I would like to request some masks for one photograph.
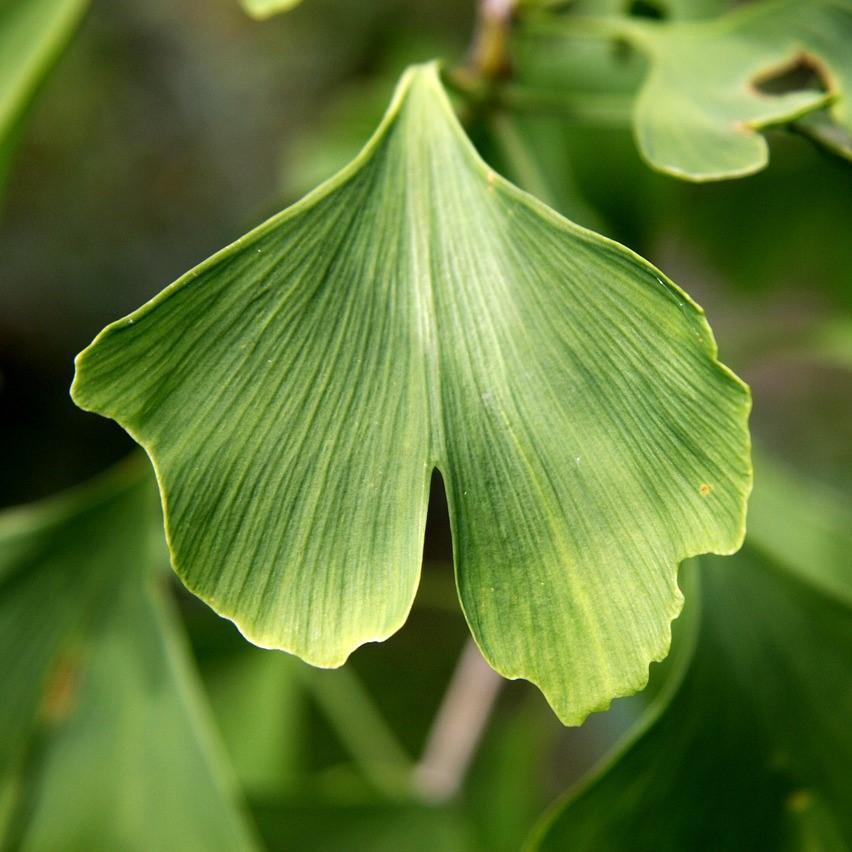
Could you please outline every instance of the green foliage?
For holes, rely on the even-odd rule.
[[[297,661],[284,655],[256,652],[238,654],[235,659],[220,662],[207,685],[211,705],[229,757],[241,789],[248,796],[264,797],[277,794],[295,784],[299,768],[299,749],[305,718],[305,699]]]
[[[287,836],[288,844],[282,848],[315,852],[399,852],[402,848],[408,852],[470,852],[477,849],[470,831],[455,812],[414,804],[392,806],[380,803],[340,803],[326,806],[310,801],[303,801],[286,808],[258,814],[262,830],[270,837]]]
[[[659,0],[659,4],[663,12],[678,20],[694,20],[712,18],[730,10],[737,0]]]
[[[825,0],[804,4],[790,0],[782,0],[748,7],[706,24],[655,26],[650,23],[635,31],[637,44],[648,52],[652,65],[634,108],[638,146],[649,163],[662,171],[695,180],[709,180],[748,174],[765,166],[769,159],[765,139],[756,131],[769,125],[789,122],[825,103],[826,94],[814,89],[766,94],[757,87],[761,79],[804,56],[824,68],[830,91],[837,98],[831,108],[833,118],[848,129],[852,122],[844,94],[852,90],[852,69],[848,47],[852,32],[852,6],[844,0]]]
[[[561,30],[570,35],[594,33],[625,39],[647,57],[649,67],[636,98],[633,115],[637,143],[645,160],[655,169],[687,180],[706,181],[745,176],[763,168],[768,163],[768,147],[761,130],[773,126],[789,124],[846,157],[852,124],[848,93],[852,91],[852,63],[848,46],[852,37],[852,4],[847,0],[816,0],[807,4],[791,0],[762,0],[710,20],[682,21],[676,13],[670,22],[617,16],[586,20],[568,18]],[[809,69],[821,78],[826,91],[790,80],[790,90],[766,91],[761,84],[794,68]],[[818,117],[803,118],[818,109]]]
[[[643,850],[840,849],[852,846],[852,821],[848,805],[852,798],[852,742],[847,723],[852,713],[852,683],[848,674],[852,651],[852,577],[849,570],[852,518],[843,502],[766,464],[758,466],[753,508],[760,519],[741,555],[727,560],[702,560],[697,571],[701,579],[701,600],[690,601],[689,625],[678,641],[695,644],[689,667],[677,671],[653,710],[609,764],[561,805],[541,830],[536,849]],[[786,546],[802,526],[808,531]]]
[[[852,131],[848,121],[843,125],[834,120],[829,110],[817,110],[806,115],[797,120],[791,127],[844,159],[852,160]]]
[[[487,660],[501,673],[538,683],[563,721],[572,723],[646,683],[648,662],[667,653],[670,622],[681,606],[675,571],[682,558],[702,552],[730,553],[740,545],[750,476],[747,389],[715,360],[716,348],[701,310],[661,273],[626,249],[571,224],[491,172],[466,140],[431,64],[408,71],[379,130],[355,162],[320,189],[191,272],[134,314],[112,325],[80,356],[73,394],[79,405],[117,420],[146,448],[158,471],[174,567],[188,586],[259,645],[286,649],[317,665],[339,666],[356,646],[391,635],[405,620],[418,580],[429,478],[437,466],[447,486],[462,607]]]
[[[7,481],[41,493],[112,453],[21,452],[16,412],[48,404],[40,369],[15,359],[21,329],[67,368],[67,347],[113,311],[138,302],[139,282],[157,280],[256,210],[297,197],[355,156],[333,179],[191,271],[131,315],[108,326],[78,358],[73,394],[80,406],[117,420],[151,457],[165,514],[141,456],[61,498],[0,514],[0,849],[50,850],[516,850],[547,802],[571,785],[528,842],[536,849],[851,849],[852,592],[849,503],[761,456],[746,545],[735,557],[678,563],[699,552],[732,553],[742,541],[751,473],[748,388],[721,363],[702,309],[655,267],[621,245],[575,225],[601,230],[657,260],[711,305],[729,355],[762,395],[755,427],[802,459],[841,459],[826,475],[845,482],[844,385],[852,359],[845,279],[851,257],[845,206],[852,156],[851,0],[479,0],[470,49],[461,53],[471,11],[449,1],[309,2],[280,29],[250,23],[292,8],[301,0],[225,0],[219,5],[101,4],[28,133],[0,244],[4,279],[19,285],[0,289],[0,362],[14,393],[0,397]],[[21,137],[26,106],[87,6],[86,0],[0,0],[0,183]],[[646,691],[567,731],[527,684],[499,685],[467,638],[467,627],[496,671],[535,682],[569,725],[644,685],[667,646],[684,594],[688,603]],[[395,642],[363,649],[349,666],[326,672],[242,641],[221,613],[254,642],[337,668],[357,646],[390,636],[411,611],[423,575],[410,626]],[[380,120],[397,69],[434,54],[461,58],[441,79],[438,63],[410,67]],[[75,328],[81,279],[110,282]],[[146,240],[146,228],[171,232],[173,214],[200,242]],[[43,233],[30,185],[39,186],[61,231]],[[270,188],[272,149],[283,141],[285,185]],[[79,440],[66,399],[51,432]],[[173,608],[168,558],[190,591]],[[221,177],[234,195],[206,210]],[[95,199],[104,205],[114,226],[99,233]],[[240,116],[223,136],[213,116]],[[439,473],[449,500],[429,493]]]
[[[34,92],[59,52],[67,41],[88,5],[88,0],[6,0],[0,4],[0,179],[10,154],[8,148],[9,140]]]
[[[46,503],[0,515],[0,669],[4,674],[4,699],[0,707],[0,785],[5,797],[0,832],[4,847],[32,850],[114,848],[133,850],[166,849],[251,849],[253,844],[219,761],[217,749],[174,616],[163,590],[165,555],[158,533],[158,510],[153,483],[141,459],[135,459],[93,484]]]

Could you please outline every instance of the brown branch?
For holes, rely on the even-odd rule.
[[[518,0],[480,0],[478,7],[478,15],[477,24],[469,55],[468,63],[472,72],[481,80],[492,81],[509,76],[511,68],[508,49],[510,30]]]
[[[458,792],[487,723],[503,679],[487,665],[473,641],[468,639],[434,722],[422,757],[416,768],[414,778],[415,788],[424,799],[435,802],[448,801]]]

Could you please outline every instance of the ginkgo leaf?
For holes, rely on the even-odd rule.
[[[140,459],[67,496],[0,515],[0,666],[4,680],[0,717],[0,784],[10,791],[11,818],[0,834],[2,847],[36,851],[53,849],[192,850],[253,849],[253,843],[230,789],[183,644],[161,588],[165,563],[153,479]]]
[[[707,181],[746,175],[762,169],[768,162],[768,147],[760,129],[789,122],[829,103],[827,109],[836,126],[852,132],[852,110],[849,105],[852,88],[852,63],[849,45],[852,40],[852,2],[848,0],[814,0],[805,4],[794,0],[762,0],[710,21],[663,22],[614,19],[605,25],[634,44],[649,57],[650,67],[634,107],[635,134],[642,156],[657,170],[690,180]],[[828,91],[805,89],[770,94],[760,89],[760,82],[801,63],[819,70]]]
[[[716,850],[765,849],[838,850],[852,847],[852,775],[852,739],[847,722],[852,715],[852,680],[848,674],[852,650],[852,573],[849,566],[852,523],[847,507],[835,501],[826,518],[819,515],[828,504],[825,492],[768,466],[756,465],[757,485],[752,507],[764,514],[759,535],[749,537],[742,554],[728,560],[700,559],[701,598],[687,603],[699,623],[697,639],[688,634],[679,639],[695,643],[689,665],[677,673],[648,715],[598,773],[554,809],[539,830],[530,848],[546,850]],[[807,533],[788,551],[763,535],[785,523],[794,531],[804,525]],[[843,547],[827,547],[823,539],[810,533],[818,528]],[[774,525],[763,527],[776,510]]]
[[[271,17],[277,14],[288,11],[294,8],[302,2],[302,0],[241,0],[241,4],[246,13],[258,20],[263,20]]]
[[[12,131],[38,84],[69,37],[88,5],[88,0],[14,0],[0,4],[0,142]]]
[[[670,622],[682,606],[675,573],[682,558],[702,551],[731,552],[741,543],[751,473],[746,422],[751,399],[745,386],[716,360],[716,347],[700,308],[653,267],[627,249],[570,223],[493,173],[479,158],[458,123],[433,64],[408,70],[377,133],[349,166],[309,196],[199,266],[133,314],[109,326],[79,358],[72,394],[80,406],[116,419],[147,451],[157,470],[174,568],[186,584],[256,644],[288,650],[319,666],[338,666],[361,643],[385,639],[405,622],[418,581],[430,476],[440,469],[448,494],[459,593],[468,622],[486,658],[500,673],[538,683],[563,721],[573,723],[646,682],[648,662],[667,653]]]

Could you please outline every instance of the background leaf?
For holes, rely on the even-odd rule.
[[[10,152],[4,149],[8,136],[13,133],[36,88],[68,39],[88,6],[88,0],[7,0],[0,5],[0,179]]]
[[[833,118],[830,110],[817,110],[804,116],[792,123],[793,128],[843,159],[852,160],[852,130],[848,122],[841,124]]]
[[[268,795],[294,786],[299,768],[300,746],[303,738],[304,704],[297,661],[282,654],[256,652],[240,655],[219,665],[210,679],[209,691],[212,708],[241,788],[248,795]]]
[[[440,468],[447,490],[461,603],[486,660],[508,677],[526,677],[541,687],[561,718],[570,724],[646,683],[648,662],[667,654],[670,622],[680,608],[675,566],[696,552],[731,552],[740,545],[750,474],[746,421],[750,403],[747,389],[715,360],[716,348],[701,310],[658,271],[619,245],[576,227],[498,177],[477,157],[456,120],[432,65],[409,70],[377,134],[353,163],[318,191],[198,267],[137,312],[107,328],[79,359],[73,394],[78,405],[115,418],[145,447],[157,467],[175,569],[186,584],[258,644],[286,649],[322,666],[340,665],[355,646],[393,633],[406,618],[418,579],[429,477]]]
[[[648,52],[652,65],[635,106],[635,129],[640,150],[650,164],[661,171],[692,180],[711,180],[748,174],[765,166],[769,159],[766,141],[757,131],[763,127],[792,120],[824,103],[824,93],[808,89],[768,94],[758,88],[760,80],[801,60],[816,63],[824,69],[825,82],[835,99],[830,109],[833,118],[847,129],[852,128],[847,95],[852,89],[852,65],[847,47],[852,36],[852,5],[846,0],[826,0],[805,4],[784,0],[751,5],[705,24],[649,24],[635,30],[637,44]]]
[[[165,555],[157,531],[158,514],[153,484],[140,458],[91,485],[49,503],[7,513],[0,518],[0,659],[5,680],[0,747],[0,777],[9,792],[9,811],[4,840],[11,847],[29,850],[115,848],[134,850],[165,849],[250,849],[253,844],[223,770],[191,667],[162,587]]]

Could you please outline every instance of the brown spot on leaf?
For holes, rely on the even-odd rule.
[[[708,496],[712,491],[712,486],[706,483],[701,483],[699,487],[699,494],[703,497]]]
[[[72,711],[79,684],[79,660],[76,655],[66,654],[58,660],[47,683],[42,700],[40,716],[49,724],[55,725],[64,720]]]

